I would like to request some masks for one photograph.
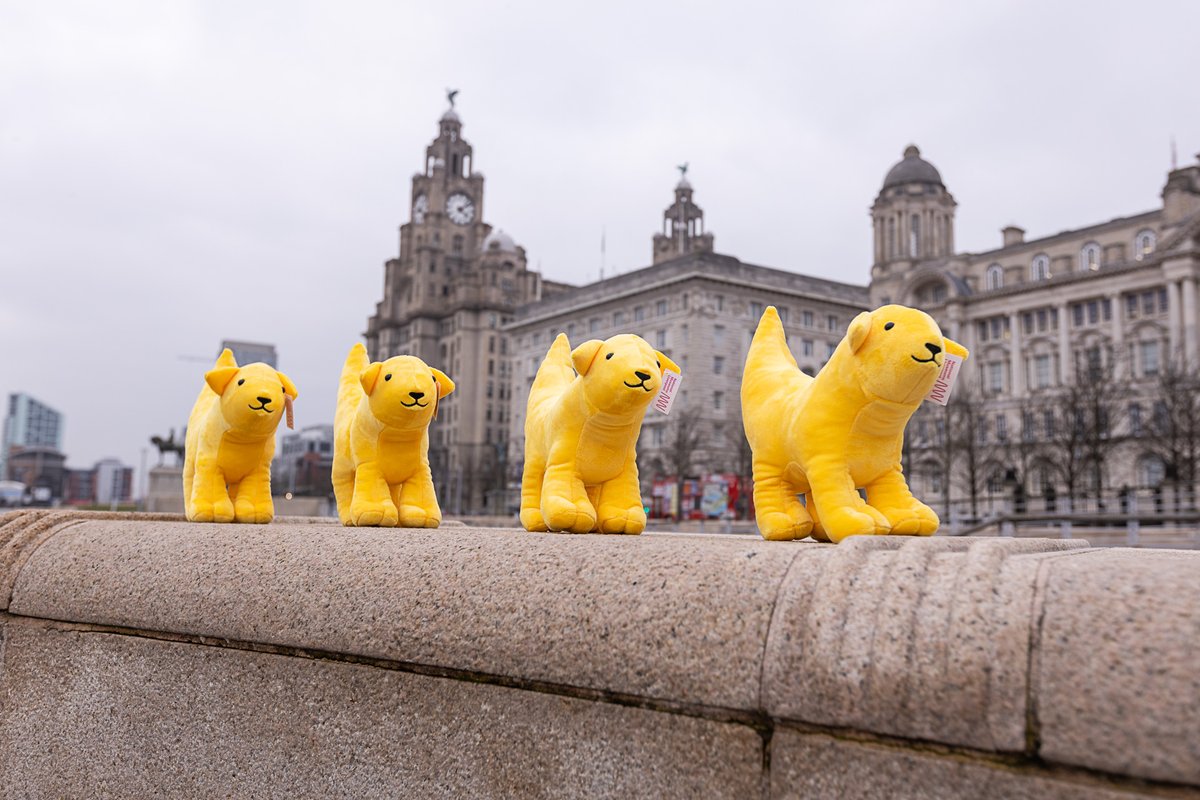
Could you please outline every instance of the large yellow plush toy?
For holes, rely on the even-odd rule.
[[[567,337],[561,333],[551,346],[531,385],[525,429],[525,452],[520,519],[526,530],[639,534],[645,529],[646,517],[640,493],[635,447],[646,409],[660,389],[663,369],[680,372],[676,364],[635,335],[621,334],[605,341],[590,340],[571,350]]]
[[[940,524],[936,512],[912,496],[901,471],[901,448],[905,424],[935,384],[946,352],[966,359],[967,349],[943,336],[936,322],[922,311],[898,305],[889,305],[857,315],[831,358],[814,379],[801,372],[788,347],[776,308],[766,308],[748,352],[741,388],[743,423],[753,454],[754,499],[759,530],[765,539],[788,540],[812,535],[818,539],[838,542],[848,536],[866,534],[932,534]],[[866,488],[865,502],[856,490]],[[805,493],[805,504],[800,503],[798,493]]]
[[[413,356],[399,356],[370,364],[365,347],[360,342],[350,349],[341,377],[335,415],[335,446],[332,479],[342,525],[436,528],[442,520],[428,460],[428,426],[436,414],[438,401],[454,391],[454,384],[448,376]]]
[[[270,466],[275,448],[275,432],[286,411],[291,426],[291,401],[297,397],[297,389],[287,376],[264,363],[253,363],[239,368],[230,350],[225,348],[212,370],[208,371],[188,421],[183,479],[186,516],[190,521],[264,523],[273,519],[274,509],[270,486]]]

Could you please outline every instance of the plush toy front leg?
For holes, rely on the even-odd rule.
[[[231,522],[234,518],[234,508],[227,491],[225,477],[214,460],[198,459],[194,477],[192,511],[188,520],[202,522]]]
[[[897,467],[874,481],[867,486],[867,502],[886,517],[890,523],[890,534],[924,535],[930,535],[936,531],[939,525],[939,518],[931,508],[914,497],[904,479],[901,469]]]
[[[541,511],[541,500],[542,488],[545,475],[545,462],[529,460],[525,464],[522,477],[520,520],[524,528],[528,531],[540,532],[547,531],[548,527]]]
[[[757,525],[764,539],[777,541],[804,538],[812,529],[812,521],[808,512],[798,499],[777,467],[756,460],[753,464],[754,488],[753,492]]]
[[[602,484],[596,505],[597,526],[600,533],[619,534],[640,534],[646,528],[646,516],[640,493],[640,485],[635,463],[630,462],[618,477]]]
[[[572,466],[568,464],[551,464],[545,474],[541,496],[541,513],[549,530],[579,533],[587,533],[592,531],[596,523],[596,513],[587,496],[582,480],[576,475]]]
[[[354,526],[380,526],[391,527],[397,524],[399,517],[398,511],[391,497],[390,490],[376,462],[364,462],[357,467],[355,476],[354,489],[349,512],[350,524]]]
[[[438,528],[442,518],[429,468],[425,467],[403,483],[393,488],[392,498],[398,510],[400,526],[416,528]]]
[[[858,494],[854,482],[845,467],[834,464],[811,465],[806,474],[810,482],[816,509],[829,540],[836,543],[851,535],[868,535],[883,534],[890,531],[891,525],[885,516],[867,504]]]
[[[275,514],[270,489],[269,465],[263,464],[241,480],[237,489],[234,502],[235,520],[240,523],[262,524],[270,522]]]

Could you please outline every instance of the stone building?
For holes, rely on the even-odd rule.
[[[1095,493],[1126,487],[1152,487],[1163,480],[1164,464],[1143,439],[1144,423],[1155,412],[1154,386],[1165,370],[1179,364],[1196,366],[1200,340],[1197,329],[1197,280],[1200,275],[1200,163],[1170,171],[1159,208],[1028,241],[1019,226],[1004,227],[998,248],[976,253],[956,253],[954,247],[955,202],[937,170],[911,145],[888,173],[872,208],[874,251],[870,288],[872,306],[894,302],[920,307],[935,315],[948,335],[966,345],[972,354],[959,389],[978,397],[980,413],[973,429],[981,451],[976,490],[993,497],[1020,486],[1022,492],[1052,497],[1062,491],[1060,467],[1046,451],[1030,460],[1021,453],[1050,438],[1072,413],[1052,406],[1080,374],[1098,374],[1126,389],[1104,435],[1111,450],[1101,473],[1086,490]],[[915,490],[944,492],[945,464],[934,458],[946,436],[940,408],[923,408],[910,425]],[[962,498],[961,480],[951,489]]]
[[[517,308],[552,294],[561,285],[543,281],[537,272],[527,269],[525,251],[510,236],[484,222],[484,176],[476,171],[472,146],[462,137],[463,124],[452,103],[438,122],[438,134],[426,150],[423,169],[412,177],[410,220],[400,226],[399,256],[386,262],[383,297],[367,324],[366,343],[372,361],[403,354],[414,355],[461,381],[466,391],[455,392],[440,403],[438,420],[431,427],[430,460],[443,507],[452,511],[496,512],[488,492],[503,485],[510,407],[507,374],[507,339],[501,330]]]
[[[766,305],[778,306],[793,353],[802,369],[813,375],[831,355],[852,317],[868,306],[867,288],[746,263],[712,251],[714,235],[704,231],[703,212],[692,202],[692,186],[683,177],[675,189],[676,202],[664,212],[664,233],[653,236],[655,264],[522,306],[503,329],[510,341],[512,361],[509,436],[510,481],[518,479],[523,458],[525,409],[530,383],[556,334],[565,331],[573,347],[590,338],[604,339],[619,333],[636,333],[679,364],[684,378],[670,417],[648,410],[638,447],[645,496],[650,497],[648,482],[656,475],[675,476],[670,464],[675,431],[672,427],[682,416],[701,433],[690,474],[719,473],[748,476],[749,462],[740,420],[740,381],[744,359],[754,330]]]

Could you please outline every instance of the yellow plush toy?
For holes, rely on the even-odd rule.
[[[932,534],[940,522],[933,510],[913,497],[901,471],[901,451],[904,426],[934,385],[946,352],[966,359],[967,349],[943,336],[936,322],[922,311],[892,304],[856,316],[830,360],[814,379],[801,372],[787,345],[781,321],[774,306],[765,310],[749,349],[741,387],[743,423],[753,454],[754,499],[759,530],[765,539],[786,540],[808,536],[838,542],[848,536],[863,534]],[[859,486],[866,489],[866,502],[858,493]],[[805,493],[805,505],[796,496]]]
[[[360,342],[351,348],[342,371],[335,415],[335,447],[332,478],[341,524],[349,526],[394,526],[436,528],[442,520],[428,460],[428,426],[436,414],[438,401],[454,391],[454,384],[448,376],[413,356],[399,356],[370,364],[365,347]]]
[[[274,510],[270,487],[270,466],[275,448],[275,432],[285,413],[291,428],[291,401],[297,397],[297,389],[288,377],[266,364],[256,362],[239,368],[230,350],[225,348],[212,370],[208,371],[188,421],[183,479],[186,516],[190,521],[264,523],[272,521]]]
[[[676,364],[635,335],[621,334],[605,341],[589,340],[572,351],[567,337],[561,333],[551,346],[531,386],[525,428],[525,458],[520,519],[526,530],[639,534],[645,528],[646,518],[640,493],[635,448],[645,411],[660,389],[663,369],[680,372]]]

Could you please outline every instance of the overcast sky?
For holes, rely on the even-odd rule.
[[[548,278],[576,282],[596,279],[602,228],[611,270],[644,267],[683,160],[718,250],[750,262],[865,284],[870,264],[869,205],[907,143],[918,143],[958,201],[957,244],[965,250],[997,247],[1002,226],[1017,222],[1035,237],[1157,207],[1175,135],[1182,163],[1199,151],[1200,3],[894,2],[865,3],[443,2],[173,2],[37,3],[2,0],[0,15],[0,393],[26,391],[66,414],[64,449],[76,468],[110,455],[136,466],[149,437],[183,425],[207,365],[180,356],[213,356],[222,337],[276,343],[281,366],[299,385],[297,425],[331,422],[338,372],[382,293],[383,262],[397,252],[397,226],[407,219],[410,183],[445,105],[445,87],[460,89],[458,108],[486,182],[485,220],[511,233]],[[471,391],[470,376],[455,375],[461,390]]]

